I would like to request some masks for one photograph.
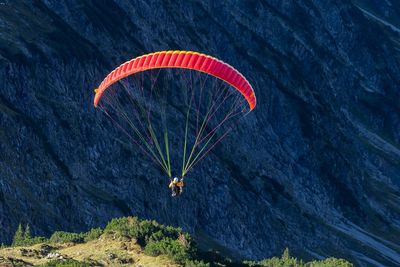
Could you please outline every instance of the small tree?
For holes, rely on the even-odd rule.
[[[282,255],[282,259],[285,260],[289,260],[290,258],[289,249],[287,248],[286,247]]]
[[[13,238],[13,242],[12,244],[13,246],[17,246],[22,245],[22,244],[24,240],[24,230],[23,232],[22,226],[23,225],[19,224],[17,229],[15,233]]]
[[[31,239],[30,227],[29,224],[27,224],[25,230],[24,237],[24,241],[27,242]]]

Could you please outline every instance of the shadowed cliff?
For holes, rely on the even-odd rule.
[[[399,26],[400,5],[393,1],[234,1],[192,1],[55,1],[48,0],[27,2],[1,1],[0,6],[0,200],[0,242],[9,242],[19,222],[36,225],[35,234],[45,235],[57,229],[83,231],[96,226],[103,226],[110,218],[132,214],[181,227],[194,234],[217,243],[248,258],[259,259],[278,254],[286,247],[290,247],[294,255],[308,258],[333,256],[342,257],[360,265],[395,265],[400,263],[400,192],[400,113]],[[117,132],[102,113],[92,107],[93,90],[110,71],[121,63],[144,53],[170,49],[180,49],[204,52],[228,62],[247,77],[257,93],[257,107],[223,143],[189,175],[185,195],[179,200],[171,199],[166,186],[167,178],[138,152],[126,149],[111,137]]]

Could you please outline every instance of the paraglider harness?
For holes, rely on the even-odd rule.
[[[181,179],[179,179],[176,177],[172,180],[170,180],[169,188],[171,188],[172,192],[172,197],[178,196],[182,194],[183,190],[184,182],[183,176]]]

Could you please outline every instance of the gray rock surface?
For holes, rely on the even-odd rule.
[[[314,0],[212,1],[90,1],[70,0],[10,1],[1,0],[0,9],[0,242],[10,242],[18,223],[29,223],[34,234],[45,235],[55,230],[80,231],[103,225],[112,218],[131,214],[182,227],[204,240],[212,240],[247,258],[259,259],[280,254],[286,246],[296,255],[306,259],[332,256],[343,257],[359,265],[390,266],[400,265],[400,71],[400,4],[393,0],[318,1]],[[127,150],[110,137],[114,130],[104,115],[92,107],[93,90],[108,72],[121,63],[143,53],[168,49],[179,49],[205,52],[228,62],[242,72],[252,84],[257,94],[258,106],[218,148],[189,175],[187,190],[181,199],[171,199],[165,185],[168,180],[139,153]]]

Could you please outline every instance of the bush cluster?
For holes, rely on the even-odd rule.
[[[103,234],[103,230],[100,228],[93,228],[87,232],[81,233],[63,232],[65,231],[57,231],[53,233],[49,240],[50,243],[82,243],[97,239]]]
[[[39,266],[43,267],[89,267],[90,265],[89,263],[75,260],[71,259],[67,259],[69,260],[52,260],[47,263]]]
[[[141,220],[135,217],[124,217],[111,220],[104,229],[96,228],[84,233],[75,233],[59,231],[54,232],[49,239],[42,237],[31,237],[29,224],[24,229],[20,223],[14,236],[12,245],[17,246],[30,245],[47,242],[52,243],[82,243],[97,239],[102,235],[111,236],[114,238],[127,238],[133,240],[143,248],[146,255],[154,256],[165,255],[177,263],[187,267],[210,267],[210,263],[218,265],[218,263],[232,263],[230,259],[222,257],[217,254],[210,252],[205,253],[197,250],[197,246],[190,235],[182,231],[182,229],[160,224],[155,221]],[[352,264],[342,259],[330,258],[324,260],[305,263],[289,255],[289,250],[286,248],[281,257],[275,257],[256,262],[257,261],[246,261],[237,264],[241,266],[258,267],[352,267]],[[43,265],[45,267],[58,267],[69,266],[84,267],[89,266],[89,263],[72,260],[63,261],[55,260]]]
[[[34,237],[31,236],[29,223],[28,223],[24,229],[20,223],[13,238],[12,246],[28,246],[36,244],[45,242],[46,238],[38,236]]]
[[[81,243],[90,241],[98,238],[102,235],[103,231],[101,228],[94,228],[89,231],[85,233],[74,233],[61,231],[57,231],[53,233],[49,239],[44,237],[36,236],[32,237],[30,231],[29,224],[24,229],[20,223],[14,235],[13,239],[12,246],[28,246],[41,243]]]
[[[286,247],[281,257],[271,257],[273,258],[263,260],[259,262],[251,261],[245,261],[244,264],[250,267],[353,267],[353,265],[347,261],[342,259],[330,258],[324,259],[326,260],[314,261],[305,263],[301,260],[290,256],[289,251]]]
[[[106,227],[104,231],[105,234],[128,238],[135,239],[138,244],[144,248],[145,254],[152,256],[165,255],[176,262],[190,266],[210,266],[200,261],[195,261],[196,255],[196,247],[190,235],[186,233],[183,233],[182,229],[162,225],[154,221],[144,220],[140,220],[135,217],[114,218]]]
[[[51,236],[49,240],[50,243],[83,243],[84,241],[84,233],[76,233],[60,231],[55,231]]]
[[[84,234],[84,241],[87,242],[98,239],[103,233],[103,230],[100,228],[92,228],[92,229],[85,233]]]
[[[166,255],[173,260],[178,263],[182,263],[191,258],[190,252],[190,248],[184,246],[177,240],[172,239],[167,237],[157,241],[150,241],[146,246],[144,250],[145,254],[152,256]]]
[[[143,220],[139,220],[135,217],[125,217],[121,218],[112,219],[109,224],[105,227],[104,233],[110,235],[115,235],[123,237],[126,237],[137,240],[135,241],[144,248],[150,240],[157,241],[167,237],[171,238],[176,239],[183,233],[181,229],[168,226],[161,225],[155,221]]]

